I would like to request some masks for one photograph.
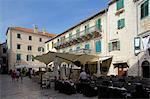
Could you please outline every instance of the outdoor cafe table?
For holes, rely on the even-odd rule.
[[[98,93],[98,97],[99,99],[104,98],[125,98],[126,96],[127,90],[124,88],[115,87],[111,86],[105,86],[101,85],[97,88],[99,88],[98,91],[99,89]]]

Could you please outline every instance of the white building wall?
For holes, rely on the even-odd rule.
[[[120,50],[118,51],[119,50],[109,52],[109,55],[113,55],[113,59],[112,63],[116,62],[119,61],[126,61],[128,63],[129,67],[128,74],[130,75],[134,74],[131,68],[133,68],[130,66],[132,66],[136,63],[131,60],[134,58],[135,58],[134,53],[134,37],[135,37],[137,33],[136,28],[136,7],[135,3],[131,0],[124,0],[124,12],[119,15],[116,15],[117,10],[116,9],[116,3],[113,3],[113,4],[109,6],[107,14],[107,20],[108,28],[107,26],[108,32],[107,31],[108,37],[108,42],[110,42],[116,39],[120,41]],[[125,27],[121,29],[118,29],[117,27],[117,23],[119,19],[121,19],[124,18],[125,20]],[[111,69],[113,69],[109,71],[109,74],[114,73],[114,68],[113,64],[111,64]],[[116,68],[115,72],[117,73],[114,74],[118,74],[117,72],[118,72]],[[130,74],[130,68],[132,72]]]
[[[43,65],[44,64],[36,60],[32,61],[27,61],[27,55],[31,55],[35,56],[40,55],[46,52],[45,50],[44,43],[50,38],[48,37],[47,37],[36,34],[23,32],[12,30],[11,31],[9,30],[7,34],[7,38],[8,42],[7,41],[8,46],[11,46],[9,47],[8,48],[8,63],[9,69],[15,68],[15,65],[27,64],[31,65],[29,64],[36,64],[41,65],[39,64]],[[21,54],[21,63],[16,63],[16,57],[17,53]],[[42,47],[44,48],[44,52],[38,52],[38,47]],[[17,33],[20,33],[21,35],[21,39],[18,39],[17,37]],[[17,44],[21,44],[21,48],[19,51],[17,48]],[[31,45],[32,47],[32,51],[28,51],[28,46]],[[32,36],[32,40],[30,42],[29,37],[30,36]],[[42,42],[39,41],[39,38],[42,38]]]

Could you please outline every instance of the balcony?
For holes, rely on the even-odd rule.
[[[74,54],[90,54],[91,52],[91,50],[89,49],[80,49],[78,50],[74,50],[69,52],[69,53]]]
[[[73,45],[87,41],[91,39],[96,38],[101,36],[101,28],[97,28],[96,26],[91,26],[93,27],[90,27],[73,35],[64,39],[63,41],[55,43],[54,46],[56,49],[60,49],[68,47]]]

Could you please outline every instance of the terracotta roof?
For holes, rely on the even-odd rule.
[[[52,38],[56,36],[55,34],[51,34],[47,32],[44,33],[40,31],[37,32],[39,33],[35,33],[33,29],[26,28],[20,27],[8,27],[6,34],[7,35],[9,29],[12,30],[21,31],[22,32],[31,33],[43,36],[46,36]]]

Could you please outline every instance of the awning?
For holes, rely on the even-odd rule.
[[[112,56],[103,56],[105,57],[100,57],[99,60],[103,62],[104,61],[110,59],[112,59]]]
[[[57,58],[59,62],[63,62],[70,63],[70,62],[75,63],[77,61],[78,61],[82,64],[85,64],[87,62],[97,61],[99,58],[99,56],[86,54],[73,54],[65,53],[53,52],[49,51],[47,54],[39,55],[41,56],[37,56],[34,58],[46,64],[48,64],[53,61],[54,61],[55,58]]]
[[[99,57],[98,55],[93,55],[85,54],[81,54],[79,57],[74,60],[75,61],[80,61],[82,65],[83,64],[87,64],[85,63],[90,62],[98,61]]]
[[[35,57],[35,59],[40,61],[41,62],[45,63],[46,65],[53,61],[54,61],[55,58],[57,58],[59,62],[68,62],[66,63],[71,62],[80,56],[79,55],[64,53],[53,52],[49,51],[48,53],[38,56]]]
[[[120,68],[127,68],[128,67],[129,69],[129,66],[126,61],[117,61],[119,62],[114,62],[113,64],[115,69],[117,67]]]

